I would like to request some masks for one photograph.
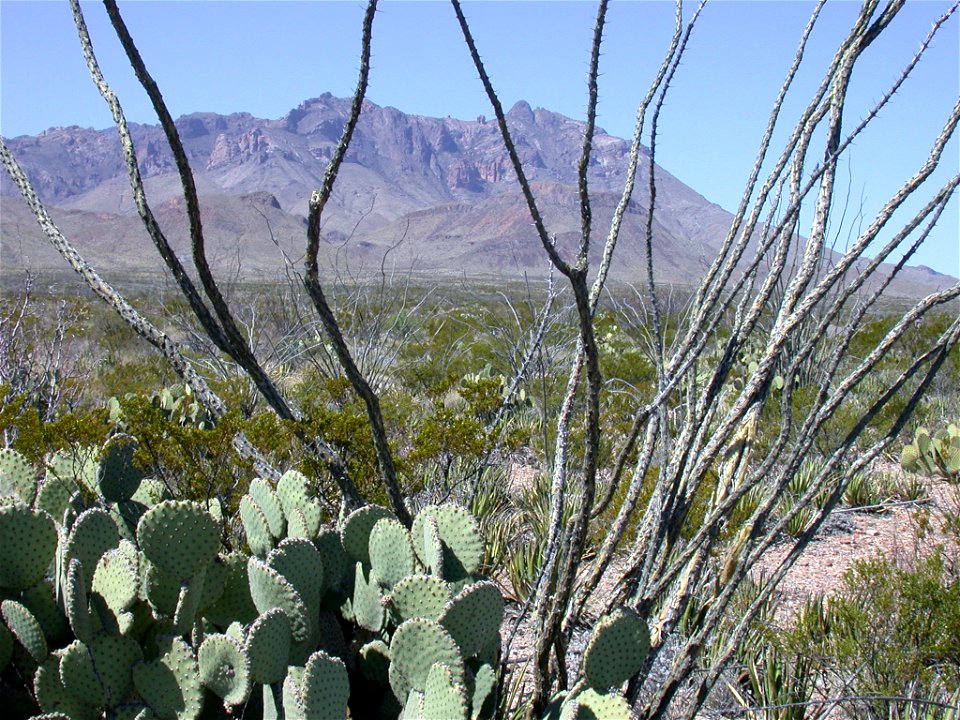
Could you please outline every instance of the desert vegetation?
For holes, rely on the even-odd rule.
[[[685,20],[680,3],[671,46],[639,107],[626,186],[607,233],[597,237],[588,180],[606,5],[600,2],[591,48],[585,134],[579,170],[580,243],[569,255],[552,240],[460,3],[452,6],[494,113],[550,273],[544,283],[430,283],[385,269],[362,278],[331,274],[317,261],[323,217],[365,98],[376,6],[370,1],[360,33],[362,63],[352,110],[323,182],[311,199],[302,260],[268,288],[215,278],[207,261],[198,196],[176,128],[113,0],[105,9],[163,127],[180,175],[192,244],[192,267],[186,267],[153,217],[121,106],[98,67],[79,3],[71,3],[90,74],[113,113],[144,232],[167,264],[172,287],[148,292],[113,286],[56,227],[5,143],[0,157],[50,240],[87,286],[87,295],[46,296],[29,277],[22,291],[5,293],[0,314],[0,495],[0,532],[13,551],[0,556],[0,685],[14,713],[55,717],[595,717],[690,718],[704,712],[758,716],[957,717],[960,708],[960,569],[950,542],[904,567],[879,561],[858,565],[830,598],[813,598],[785,628],[772,617],[778,585],[838,506],[877,510],[892,502],[922,503],[931,478],[958,487],[959,284],[897,306],[884,293],[954,197],[960,174],[928,187],[960,117],[958,101],[912,175],[841,253],[830,249],[830,226],[843,154],[893,97],[957,6],[936,19],[914,58],[865,118],[847,118],[844,103],[862,57],[904,4],[867,1],[806,105],[775,147],[773,138],[821,4],[801,38],[726,240],[700,283],[682,291],[660,287],[652,259],[635,287],[606,282],[640,163],[650,163],[645,256],[652,257],[657,119],[700,12]],[[954,513],[916,519],[960,541],[960,502]],[[788,549],[772,573],[754,571],[774,544]],[[876,468],[891,457],[903,465],[893,479]],[[925,200],[916,214],[897,212],[911,195]]]

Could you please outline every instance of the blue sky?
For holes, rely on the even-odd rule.
[[[266,118],[278,118],[305,99],[326,92],[349,96],[356,81],[362,1],[334,2],[155,2],[147,0],[120,4],[126,20],[175,117],[193,111],[248,112]],[[661,118],[657,162],[700,193],[729,210],[736,208],[770,110],[813,4],[796,0],[740,2],[718,0],[706,6]],[[507,108],[519,99],[577,118],[583,117],[589,45],[596,8],[592,1],[466,2],[464,6],[488,70]],[[0,132],[6,137],[36,133],[54,125],[110,126],[109,113],[86,73],[67,3],[0,0]],[[374,26],[373,67],[368,99],[412,113],[467,118],[492,114],[464,45],[449,3],[382,1]],[[858,227],[860,207],[866,219],[917,169],[960,93],[960,17],[955,13],[918,69],[874,127],[857,141],[844,166],[842,191],[851,198],[846,224],[832,228],[841,241]],[[674,8],[671,2],[637,0],[611,3],[601,63],[599,125],[613,135],[631,137],[636,108],[659,64],[672,32]],[[897,75],[948,3],[914,0],[897,16],[892,33],[876,42],[862,60],[848,106],[848,124],[860,119]],[[131,121],[156,122],[98,3],[83,5],[101,64]],[[858,9],[858,2],[829,2],[809,44],[809,65],[801,72],[785,112],[786,119],[795,118]],[[937,232],[915,261],[960,276],[958,201],[955,197]],[[958,171],[958,139],[953,138],[935,186]]]

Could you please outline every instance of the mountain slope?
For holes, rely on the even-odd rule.
[[[324,219],[325,254],[348,255],[353,265],[378,264],[384,253],[403,267],[458,275],[546,273],[546,262],[495,122],[414,116],[367,101]],[[242,272],[276,273],[284,264],[277,242],[293,260],[302,254],[305,241],[304,217],[311,192],[319,186],[346,119],[350,101],[326,95],[306,101],[277,120],[262,120],[247,114],[194,113],[176,120],[205,208],[204,224],[212,258],[225,269],[236,265],[237,249],[243,249]],[[115,131],[70,127],[7,141],[39,192],[84,251],[118,267],[150,270],[159,264],[137,219]],[[576,173],[584,124],[520,101],[507,113],[508,124],[550,230],[560,247],[572,251],[580,234]],[[731,215],[657,167],[657,203],[653,226],[654,262],[661,282],[691,284],[700,277],[729,228]],[[134,125],[132,132],[150,203],[180,250],[188,245],[180,188],[172,159],[159,126]],[[595,248],[599,251],[625,178],[630,144],[599,131],[596,136],[589,174],[594,214]],[[0,248],[5,272],[31,262],[33,267],[58,266],[5,175],[0,181],[4,213],[0,225]],[[612,277],[628,282],[642,278],[649,164],[645,149],[633,198],[627,213]],[[945,276],[910,270],[895,291],[913,295],[949,281]]]

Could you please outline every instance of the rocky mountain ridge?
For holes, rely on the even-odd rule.
[[[544,274],[547,266],[495,122],[480,117],[472,121],[411,115],[367,101],[324,219],[325,258],[329,261],[349,255],[358,263],[379,263],[385,252],[402,267],[455,274]],[[351,101],[327,94],[304,102],[277,120],[263,120],[248,114],[191,113],[176,120],[206,211],[204,224],[214,256],[237,257],[229,248],[243,248],[243,270],[271,274],[284,266],[280,248],[295,260],[303,251],[305,215],[310,194],[320,184],[345,122]],[[139,227],[115,131],[68,127],[6,141],[56,218],[84,240],[81,252],[129,267],[155,267],[145,234]],[[511,108],[506,118],[547,222],[560,247],[572,247],[579,236],[577,171],[584,124],[520,101]],[[706,267],[729,227],[731,215],[658,167],[654,262],[662,282],[693,284]],[[149,199],[176,247],[188,246],[177,172],[159,125],[132,125],[132,134]],[[0,178],[3,207],[0,241],[4,267],[60,265],[32,222],[7,175]],[[597,234],[602,240],[625,178],[630,143],[597,131],[589,174]],[[613,278],[629,281],[640,278],[644,261],[640,240],[646,223],[648,163],[642,161],[634,195],[625,221]],[[911,270],[898,291],[908,295],[941,282],[942,276]]]

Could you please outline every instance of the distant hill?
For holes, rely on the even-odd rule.
[[[548,267],[494,121],[414,116],[367,101],[324,219],[324,262],[348,258],[353,268],[378,267],[386,251],[390,263],[405,269],[453,275],[543,275]],[[202,199],[210,255],[220,268],[235,269],[237,257],[242,257],[242,273],[275,274],[283,267],[283,252],[296,263],[303,253],[308,198],[320,182],[346,119],[350,101],[326,95],[306,101],[277,120],[263,120],[247,114],[194,113],[177,120]],[[136,216],[115,131],[68,127],[6,141],[66,233],[95,265],[123,272],[152,270],[160,262]],[[561,248],[573,248],[580,235],[576,171],[585,124],[520,101],[507,113],[508,123],[550,230]],[[653,258],[660,282],[690,285],[699,279],[729,228],[731,215],[658,167]],[[159,126],[133,125],[132,132],[150,203],[177,249],[188,253],[187,231],[176,171]],[[4,274],[26,266],[38,269],[64,266],[42,236],[6,174],[0,180],[0,260]],[[630,143],[600,131],[596,135],[589,176],[599,251],[625,178]],[[645,261],[641,241],[646,223],[648,164],[641,163],[636,189],[624,223],[612,278],[625,281],[641,280]],[[892,290],[896,295],[918,295],[953,281],[926,268],[909,268]]]

